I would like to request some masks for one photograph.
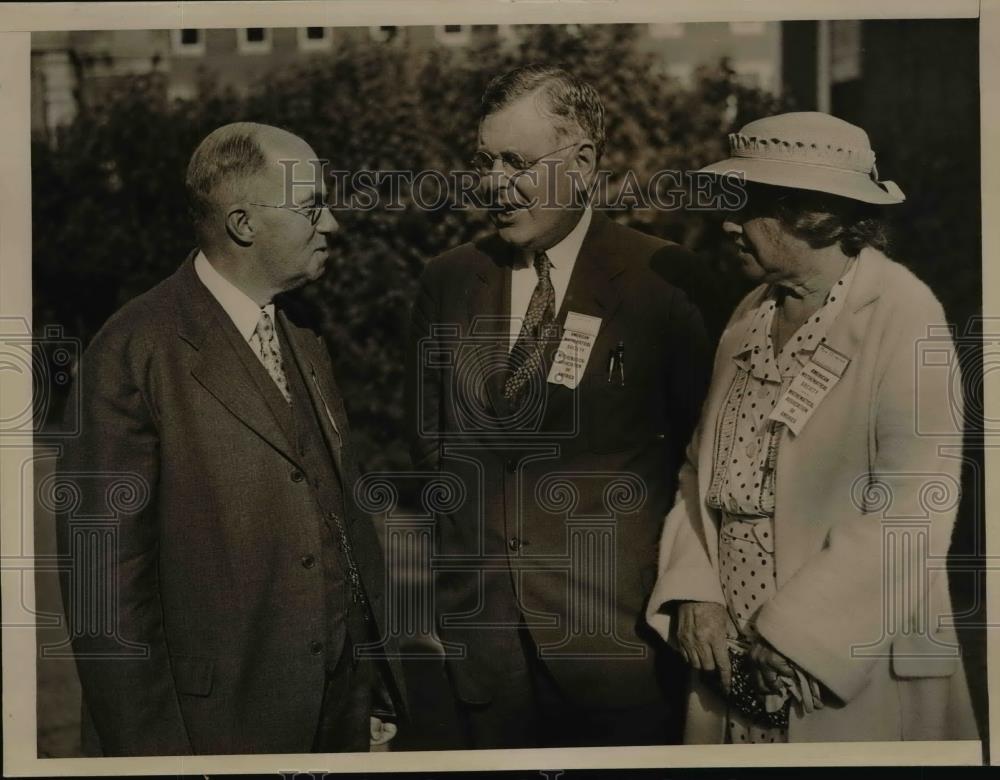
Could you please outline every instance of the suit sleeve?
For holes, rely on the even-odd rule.
[[[698,422],[710,379],[712,354],[701,314],[682,292],[677,291],[668,326],[671,334],[672,354],[668,358],[668,365],[672,367],[669,378],[667,405],[675,440],[674,464],[683,462],[683,456]]]
[[[687,450],[687,457],[680,470],[675,503],[665,519],[659,545],[658,576],[648,603],[646,621],[668,642],[675,645],[675,607],[679,602],[688,601],[708,602],[726,605],[718,573],[712,564],[705,535],[698,481],[697,464],[703,431],[700,424]]]
[[[439,445],[444,423],[441,415],[443,370],[434,364],[434,325],[438,319],[439,305],[435,268],[433,262],[425,268],[420,279],[418,293],[412,309],[406,355],[405,386],[405,417],[412,462],[416,470],[436,470],[439,465]]]
[[[165,639],[158,581],[158,519],[155,514],[159,461],[159,439],[148,387],[148,349],[137,335],[119,322],[98,335],[81,360],[77,382],[80,403],[78,436],[68,443],[60,467],[60,483],[65,494],[74,497],[57,515],[59,552],[70,567],[61,573],[61,586],[84,698],[106,756],[183,755],[192,752],[177,698]]]
[[[757,629],[776,648],[825,685],[844,702],[861,692],[876,661],[889,655],[895,636],[917,632],[921,619],[937,621],[938,615],[922,615],[928,609],[927,590],[921,583],[929,564],[923,553],[940,558],[947,554],[958,502],[961,460],[942,451],[943,443],[958,449],[961,443],[961,390],[948,371],[922,363],[920,349],[928,335],[928,325],[945,323],[944,312],[928,291],[912,296],[895,322],[896,332],[884,342],[885,367],[878,380],[874,418],[876,449],[862,507],[855,507],[851,496],[843,496],[844,518],[830,530],[825,545],[780,590],[760,612]],[[946,337],[937,344],[945,366],[956,366],[953,343]],[[920,435],[922,426],[954,433],[947,437]],[[897,612],[901,623],[894,632],[888,621]]]

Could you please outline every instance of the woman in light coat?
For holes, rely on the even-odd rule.
[[[928,288],[903,266],[885,257],[885,230],[877,208],[904,200],[896,184],[878,181],[867,133],[830,115],[809,112],[780,115],[753,122],[730,137],[732,157],[705,169],[716,173],[739,172],[747,181],[742,207],[727,214],[723,227],[735,244],[744,273],[761,284],[739,304],[718,346],[711,388],[681,476],[677,502],[665,521],[659,552],[659,575],[648,608],[647,621],[682,653],[693,669],[685,742],[697,743],[977,738],[955,632],[947,626],[951,612],[945,563],[960,494],[962,399],[954,349],[941,306]]]

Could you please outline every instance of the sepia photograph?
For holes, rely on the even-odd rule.
[[[1000,323],[989,302],[988,218],[997,196],[987,151],[985,15],[921,13],[894,1],[838,13],[718,1],[680,11],[500,4],[323,3],[191,5],[126,3],[2,23],[3,130],[8,197],[0,367],[4,373],[4,751],[29,775],[101,774],[699,766],[990,763],[987,525],[993,421],[988,392]]]

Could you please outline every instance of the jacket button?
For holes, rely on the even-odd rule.
[[[313,568],[316,562],[316,558],[312,555],[308,554],[301,558],[301,563],[304,568],[309,569]]]
[[[517,551],[521,546],[521,541],[516,537],[511,537],[508,541],[508,547],[513,551]]]
[[[315,656],[320,655],[323,651],[323,643],[318,641],[314,641],[310,642],[309,649],[311,654]]]
[[[517,461],[514,459],[508,459],[505,464],[506,470],[511,473],[516,472],[517,468]]]
[[[306,478],[302,471],[296,469],[291,472],[290,477],[293,482],[301,482]]]

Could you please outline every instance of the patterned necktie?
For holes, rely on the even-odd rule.
[[[546,344],[547,328],[555,319],[555,291],[550,278],[551,262],[545,252],[538,252],[534,259],[534,266],[538,276],[538,281],[532,294],[522,326],[510,356],[510,374],[505,382],[503,396],[515,406],[520,403],[519,399],[525,386],[533,375],[538,372],[543,363]]]
[[[291,398],[286,377],[284,373],[279,343],[273,321],[265,309],[262,309],[257,325],[251,338],[251,345],[256,349],[259,359],[275,383],[287,403],[291,403]]]

